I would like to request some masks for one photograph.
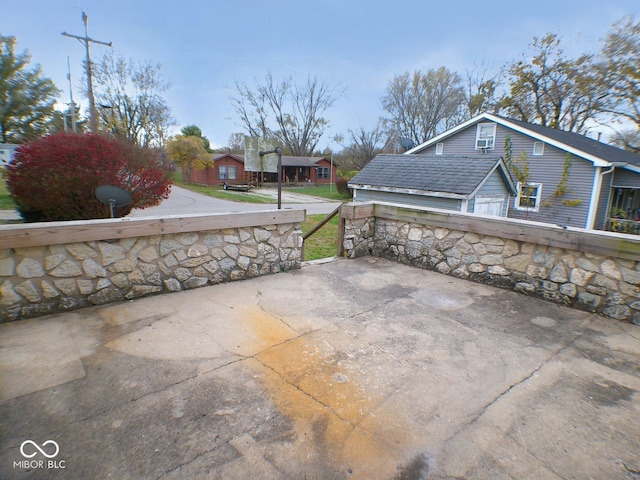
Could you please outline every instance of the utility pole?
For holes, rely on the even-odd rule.
[[[330,165],[330,193],[332,193],[333,183],[333,152],[331,152]]]
[[[73,133],[77,133],[76,122],[75,105],[72,94],[72,84],[71,79],[70,64],[69,57],[67,57],[68,65],[68,72],[67,77],[69,82],[70,104],[71,129]],[[66,121],[65,124],[66,126]]]
[[[62,35],[79,40],[80,42],[84,44],[86,51],[86,65],[85,65],[87,80],[87,88],[89,100],[90,120],[90,129],[92,133],[96,133],[98,130],[98,122],[92,83],[92,70],[90,56],[90,50],[89,46],[90,42],[112,47],[112,42],[104,42],[88,37],[88,18],[84,10],[82,13],[82,18],[85,29],[85,34],[83,37],[62,32]]]

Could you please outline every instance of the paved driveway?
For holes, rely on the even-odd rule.
[[[171,215],[179,215],[195,213],[213,213],[244,212],[270,210],[277,208],[277,189],[260,189],[259,193],[264,196],[271,197],[273,204],[259,204],[228,201],[207,196],[173,185],[170,197],[158,206],[132,212],[129,217],[141,217]],[[326,199],[288,192],[284,188],[282,196],[282,209],[291,208],[304,209],[310,214],[325,214],[329,213],[339,206],[340,202],[327,201]],[[240,198],[244,194],[239,194]]]
[[[179,215],[199,213],[217,213],[263,211],[277,208],[277,189],[260,189],[261,193],[274,199],[272,204],[260,204],[236,202],[214,198],[173,185],[170,196],[158,206],[140,210],[134,210],[128,217],[140,218],[152,216]],[[299,209],[305,209],[308,215],[317,214],[327,214],[333,211],[340,203],[321,198],[288,192],[284,189],[282,199],[282,209],[288,209],[292,208]],[[0,221],[16,221],[21,219],[16,210],[0,210]]]
[[[1,325],[0,478],[131,479],[404,479],[432,478],[637,479],[640,465],[640,327],[623,324],[521,295],[369,257],[310,266],[291,272]]]

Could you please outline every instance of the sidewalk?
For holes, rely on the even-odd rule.
[[[21,218],[17,211],[13,210],[0,210],[0,221],[9,221],[20,220]]]
[[[486,478],[549,479],[586,478],[631,479],[640,471],[640,328],[510,292],[370,257],[304,266],[301,270],[0,325],[0,478],[235,479],[349,479]]]

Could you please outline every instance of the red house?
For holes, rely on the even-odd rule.
[[[213,154],[212,159],[215,165],[200,169],[191,169],[190,182],[205,185],[244,184],[251,182],[277,182],[277,175],[273,173],[248,172],[244,170],[244,155],[238,154]],[[325,157],[308,157],[282,156],[282,183],[302,183],[323,184],[336,183],[336,167],[331,160]]]

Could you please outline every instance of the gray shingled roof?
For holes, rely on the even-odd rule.
[[[408,189],[464,195],[471,195],[499,162],[501,157],[493,155],[476,155],[472,156],[454,155],[433,155],[417,154],[413,155],[397,154],[379,154],[349,181],[349,185],[357,186],[362,185]]]

